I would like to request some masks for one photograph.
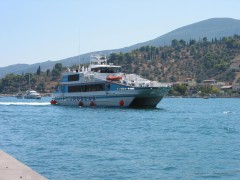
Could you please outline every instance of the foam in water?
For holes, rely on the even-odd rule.
[[[225,111],[222,113],[226,114],[230,114],[234,112],[230,111]]]
[[[27,106],[25,105],[32,106],[41,106],[50,105],[50,102],[0,102],[0,105],[17,105],[21,106],[22,105]]]

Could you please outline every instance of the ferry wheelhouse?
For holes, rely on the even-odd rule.
[[[161,100],[168,92],[170,88],[170,85],[148,80],[143,78],[138,75],[134,74],[126,74],[121,72],[121,66],[117,66],[112,64],[107,64],[107,58],[102,56],[91,56],[90,60],[90,64],[88,68],[80,67],[77,70],[73,71],[64,72],[60,83],[58,89],[52,96],[51,104],[64,105],[89,106],[112,107],[156,107]]]

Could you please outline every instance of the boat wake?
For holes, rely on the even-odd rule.
[[[5,106],[10,105],[25,106],[43,106],[50,105],[50,103],[48,102],[0,102],[0,105],[7,105]]]

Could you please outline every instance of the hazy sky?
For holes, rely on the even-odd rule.
[[[20,63],[32,64],[49,60],[58,60],[94,51],[110,49],[120,48],[153,39],[177,28],[203,20],[215,17],[228,17],[236,19],[240,19],[240,15],[239,11],[240,5],[240,0],[0,0],[0,67]]]

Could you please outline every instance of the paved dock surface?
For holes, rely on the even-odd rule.
[[[14,158],[6,153],[0,150],[0,180],[46,180],[46,178],[34,171],[30,168]]]

